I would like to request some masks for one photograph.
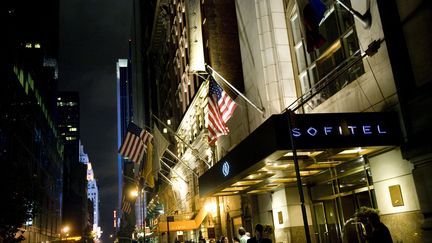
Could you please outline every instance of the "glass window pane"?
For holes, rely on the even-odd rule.
[[[334,194],[333,189],[333,185],[332,181],[328,181],[328,182],[315,185],[316,186],[311,187],[311,192],[312,200],[317,200],[323,197],[326,197],[331,196]]]
[[[319,81],[317,75],[316,67],[315,65],[309,68],[309,75],[311,87],[313,86]]]
[[[299,44],[295,46],[296,55],[297,59],[297,63],[300,74],[304,69],[305,71],[306,65],[305,54],[302,43],[299,43]]]
[[[293,33],[294,44],[296,44],[301,41],[301,32],[299,19],[297,14],[295,14],[291,19],[292,34]]]
[[[302,94],[306,93],[310,88],[310,86],[308,76],[306,72],[304,72],[300,74],[300,81]]]
[[[366,187],[367,187],[367,180],[365,171],[361,171],[355,174],[340,178],[339,181],[339,191],[342,192],[349,192],[359,188]]]
[[[346,32],[350,27],[354,25],[354,19],[351,13],[345,9],[345,8],[338,4],[336,4],[336,8],[338,13],[339,23],[341,30],[342,33]],[[348,1],[343,1],[345,5],[350,6],[351,6],[350,2]]]
[[[357,39],[353,29],[351,29],[343,38],[343,43],[346,56],[349,57],[353,55],[359,48],[358,40]]]
[[[335,11],[332,11],[329,16],[327,16],[321,25],[320,24],[319,30],[322,36],[326,39],[326,43],[320,48],[319,47],[319,52],[322,53],[330,47],[335,41],[339,39],[340,35],[338,28],[337,20],[336,16]]]

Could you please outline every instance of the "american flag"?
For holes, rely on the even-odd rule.
[[[234,101],[216,82],[210,74],[209,88],[208,105],[208,129],[209,133],[208,140],[211,145],[215,143],[218,137],[228,134],[229,130],[226,124],[231,117],[237,105]]]
[[[151,141],[152,135],[148,132],[142,129],[132,122],[130,122],[127,129],[127,133],[125,138],[118,152],[123,156],[128,158],[136,163],[138,163],[142,160],[146,147],[147,142]]]
[[[122,211],[127,214],[130,214],[131,210],[131,203],[128,201],[127,200],[125,194],[122,199]]]

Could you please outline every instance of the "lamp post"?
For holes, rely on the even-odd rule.
[[[311,243],[311,239],[310,235],[309,226],[307,218],[307,214],[305,205],[305,201],[304,196],[303,187],[301,179],[300,169],[298,161],[297,152],[295,141],[293,136],[292,129],[295,124],[295,114],[293,111],[289,110],[287,112],[288,119],[288,123],[289,135],[292,147],[293,158],[295,169],[297,186],[299,193],[302,214],[304,225],[305,234],[306,240],[307,243]]]
[[[142,221],[141,219],[141,221],[143,233],[143,243],[145,243],[145,235],[146,231],[145,224],[146,224],[145,219],[145,211],[144,213],[145,207],[145,192],[144,187],[141,191],[142,198],[141,203],[142,201],[141,213],[142,211],[141,216]]]
[[[166,218],[167,222],[167,243],[171,242],[170,241],[170,237],[169,226],[169,222],[174,222],[174,216],[168,216],[167,214]]]
[[[69,226],[64,226],[61,230],[61,235],[60,237],[62,241],[63,239],[63,238],[65,235],[67,240],[69,230],[70,230]]]
[[[145,215],[144,211],[145,207],[145,191],[143,187],[141,190],[134,190],[130,192],[130,195],[135,198],[138,198],[139,200],[140,215],[141,221],[141,227],[143,235],[143,241],[141,242],[145,242]]]

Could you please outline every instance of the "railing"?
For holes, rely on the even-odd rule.
[[[351,57],[347,59],[337,66],[332,71],[322,78],[312,87],[308,91],[298,98],[284,110],[286,111],[289,110],[296,112],[299,108],[303,108],[306,110],[311,110],[316,107],[334,94],[340,90],[357,77],[349,77],[350,73],[348,72],[354,68],[359,68],[356,66],[367,54],[361,54],[361,50],[357,50]]]

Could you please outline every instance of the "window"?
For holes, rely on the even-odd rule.
[[[362,62],[359,62],[336,77],[334,74],[336,70],[340,70],[350,63],[359,52],[359,47],[357,35],[354,26],[354,20],[351,14],[333,0],[321,0],[328,7],[319,25],[319,31],[326,41],[322,46],[309,53],[305,49],[306,43],[302,23],[298,8],[293,9],[290,19],[290,23],[292,39],[292,51],[295,56],[297,72],[301,95],[308,93],[319,82],[327,78],[333,81],[312,98],[312,99],[304,109],[312,109],[336,93],[348,84],[362,75],[364,71]],[[348,2],[344,4],[350,5]]]

